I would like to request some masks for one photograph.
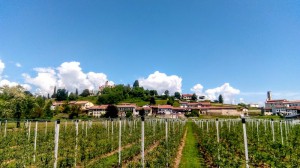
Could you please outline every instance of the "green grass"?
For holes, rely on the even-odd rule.
[[[97,98],[97,96],[93,96],[83,97],[79,96],[77,101],[89,101],[93,103],[94,104],[96,104],[98,96]]]
[[[193,133],[192,124],[192,122],[187,122],[187,132],[185,144],[182,154],[182,159],[181,159],[179,167],[184,168],[196,168],[201,167],[201,162],[200,160],[201,156],[198,149],[197,141]]]

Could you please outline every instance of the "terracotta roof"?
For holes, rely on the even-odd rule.
[[[55,106],[58,105],[62,105],[66,103],[63,102],[54,102],[51,104]]]
[[[293,100],[295,101],[291,101],[283,102],[284,104],[295,103],[300,103],[300,100]]]
[[[288,109],[291,109],[300,110],[300,106],[291,106],[293,107],[288,107]]]
[[[132,107],[130,108],[136,108],[136,105],[132,104],[120,104],[122,105],[117,105],[118,108],[123,108],[121,107],[125,108],[128,107],[128,108]]]
[[[236,109],[236,107],[232,106],[212,106],[208,107],[200,107],[200,109]]]
[[[158,108],[163,109],[172,109],[174,107],[170,105],[159,105]]]
[[[266,103],[279,102],[287,102],[287,100],[285,99],[279,99],[277,100],[267,100]]]
[[[108,105],[100,105],[96,106],[93,106],[88,109],[93,109],[91,110],[96,109],[100,109],[104,110],[107,109]]]

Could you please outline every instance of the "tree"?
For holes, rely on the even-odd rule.
[[[72,91],[69,96],[69,100],[72,101],[73,100],[77,100],[77,97]]]
[[[55,85],[53,93],[51,97],[52,98],[56,98],[57,94],[56,90],[56,86]]]
[[[197,99],[197,95],[194,93],[192,96],[192,100],[196,101]]]
[[[68,96],[68,93],[66,89],[58,89],[57,92],[56,96],[56,100],[59,101],[67,100]]]
[[[169,90],[165,90],[164,95],[168,97],[169,97]]]
[[[167,104],[173,106],[174,102],[174,97],[169,97],[168,102],[167,100]]]
[[[90,93],[89,89],[84,89],[82,93],[79,95],[83,97],[87,97],[91,94]]]
[[[139,81],[137,80],[136,79],[133,85],[133,88],[135,88],[139,87]]]
[[[150,105],[155,105],[156,103],[156,101],[154,97],[152,96],[150,99]]]
[[[224,100],[223,101],[223,96],[220,94],[218,98],[219,103],[223,104]]]
[[[106,112],[104,116],[104,117],[109,118],[117,118],[118,116],[118,108],[114,105],[108,105],[107,110],[106,108]]]
[[[174,95],[175,98],[177,99],[181,99],[181,94],[179,92],[175,92]]]
[[[75,96],[78,97],[78,89],[76,87]]]
[[[150,96],[157,96],[158,94],[156,90],[150,90],[149,92]]]
[[[44,109],[44,117],[47,118],[52,118],[53,116],[53,111],[51,110],[52,102],[53,101],[48,101],[45,106]]]
[[[79,116],[79,114],[81,111],[81,107],[78,105],[75,105],[71,106],[71,111],[70,109],[71,113],[69,115],[69,119],[74,119],[74,118]]]

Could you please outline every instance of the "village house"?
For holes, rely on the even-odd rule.
[[[135,104],[131,104],[125,103],[124,104],[116,105],[118,109],[120,117],[121,116],[125,116],[126,114],[126,112],[132,112],[135,116],[136,114],[136,110],[137,106]]]
[[[181,108],[190,108],[205,107],[210,107],[211,105],[212,104],[208,101],[196,102],[186,102],[180,101],[179,103]]]
[[[70,100],[69,105],[76,105],[80,106],[81,110],[86,111],[84,110],[88,110],[90,107],[94,106],[94,104],[88,101],[71,101]]]
[[[62,107],[65,103],[61,101],[56,101],[58,102],[53,102],[50,108],[51,110],[55,110],[60,107]]]
[[[188,101],[192,100],[192,98],[193,94],[182,94],[181,99],[184,100]]]
[[[147,116],[153,115],[152,114],[152,108],[149,106],[146,105],[142,107],[137,107],[136,112],[135,116],[136,115],[138,115],[140,110],[144,109],[146,117]]]
[[[106,113],[106,108],[107,110],[108,105],[100,105],[98,106],[94,106],[89,108],[89,110],[88,115],[98,118],[99,118]]]
[[[236,106],[212,106],[208,107],[202,107],[200,108],[200,112],[201,114],[210,115],[233,115],[238,116],[242,114],[242,113],[237,110]]]
[[[159,105],[157,106],[151,106],[153,114],[164,115],[168,115],[172,114],[173,110],[172,112],[173,106],[169,105]]]
[[[61,102],[55,101],[57,102],[53,102],[51,107],[49,108],[52,110],[54,110],[58,108],[58,107],[62,107],[64,105],[71,105],[69,106],[76,105],[81,107],[79,108],[83,111],[86,111],[87,110],[91,107],[95,105],[94,104],[88,101],[75,101],[65,102],[59,101]]]

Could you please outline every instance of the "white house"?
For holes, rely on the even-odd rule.
[[[106,108],[107,110],[108,105],[102,105],[98,106],[93,106],[89,108],[89,110],[88,114],[94,117],[97,117],[98,118],[106,113]]]

